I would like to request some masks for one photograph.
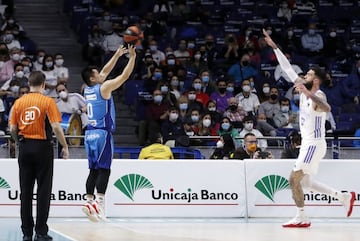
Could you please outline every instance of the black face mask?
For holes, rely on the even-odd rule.
[[[313,85],[313,81],[309,82],[307,82],[303,85],[309,90],[311,90]]]
[[[270,97],[272,100],[276,100],[278,97],[279,96],[275,94],[271,94]]]
[[[249,65],[249,61],[242,61],[242,65],[244,66],[248,66]]]
[[[229,108],[232,112],[235,112],[237,110],[238,106],[236,105],[230,105]]]
[[[226,88],[225,87],[221,87],[220,89],[219,87],[219,92],[222,94],[226,92]]]

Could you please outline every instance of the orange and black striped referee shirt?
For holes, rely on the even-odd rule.
[[[29,93],[16,100],[13,106],[11,111],[9,123],[12,125],[16,125],[18,129],[18,135],[22,135],[25,139],[51,140],[52,136],[52,130],[51,123],[57,122],[61,123],[61,114],[56,105],[55,101],[51,98],[42,94],[38,93]]]

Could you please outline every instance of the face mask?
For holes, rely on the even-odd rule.
[[[215,112],[216,111],[216,107],[210,107],[207,109],[211,112]]]
[[[161,88],[160,89],[162,93],[167,93],[168,91],[168,86],[161,86]]]
[[[65,91],[62,91],[58,94],[61,99],[66,99],[68,95],[69,94]]]
[[[11,85],[10,90],[14,93],[18,93],[20,87],[16,85],[12,86]]]
[[[154,75],[155,79],[158,80],[162,78],[162,73],[160,72],[155,72]]]
[[[196,96],[196,94],[189,94],[188,97],[189,100],[195,100]]]
[[[201,54],[196,54],[195,56],[194,54],[194,59],[197,60],[199,60],[201,58]]]
[[[201,83],[195,83],[194,86],[195,89],[197,90],[201,90]]]
[[[155,45],[151,45],[150,48],[151,51],[157,51],[157,46]]]
[[[169,118],[170,121],[176,121],[178,118],[178,114],[176,113],[170,113]]]
[[[223,94],[226,92],[226,87],[221,87],[220,89],[219,87],[219,91],[222,95]]]
[[[270,35],[272,34],[272,30],[266,30],[267,34]]]
[[[180,111],[181,110],[187,110],[188,106],[188,104],[186,103],[183,103],[179,104]]]
[[[170,59],[168,60],[167,61],[168,65],[175,65],[175,59]]]
[[[254,142],[254,144],[250,144],[247,149],[249,152],[255,152],[257,148],[257,146]]]
[[[250,131],[253,129],[253,123],[245,123],[244,128],[245,130]]]
[[[2,68],[4,64],[4,61],[0,61],[0,68]]]
[[[203,120],[203,124],[205,127],[209,127],[211,124],[211,120],[209,119],[205,119]]]
[[[238,106],[236,105],[230,105],[229,108],[232,112],[235,112],[237,110]]]
[[[110,16],[104,16],[104,20],[107,21],[109,21],[110,20]]]
[[[192,115],[191,118],[192,122],[198,122],[199,120],[199,116],[197,115]]]
[[[281,110],[283,113],[287,113],[289,110],[289,106],[283,106],[282,105]]]
[[[202,76],[201,78],[204,83],[210,82],[209,81],[209,76]]]
[[[18,54],[13,54],[12,56],[12,60],[17,61],[21,60],[20,59],[20,55]]]
[[[270,91],[270,87],[263,87],[263,93],[268,94]]]
[[[171,83],[171,85],[175,87],[179,86],[179,81],[177,80],[172,80]]]
[[[230,127],[230,123],[222,123],[221,126],[223,130],[228,130]]]
[[[24,72],[23,71],[20,71],[16,72],[15,76],[18,78],[23,78],[24,74]]]
[[[40,57],[39,58],[38,56],[37,61],[42,64],[43,62],[44,57],[42,56]]]
[[[244,66],[248,66],[249,65],[249,61],[242,61],[242,65]]]
[[[125,26],[128,25],[128,21],[127,20],[123,20],[122,24]]]
[[[12,40],[13,42],[14,36],[11,34],[6,34],[4,38],[4,40],[6,43],[10,43]]]
[[[63,65],[64,60],[62,59],[56,59],[55,61],[56,65],[60,66]]]
[[[224,143],[223,142],[219,140],[218,142],[217,140],[216,147],[219,148],[223,148],[224,147]]]
[[[271,94],[270,97],[272,100],[276,100],[278,97],[279,96],[275,94]]]
[[[184,81],[179,81],[179,87],[182,88],[183,88],[184,84]]]
[[[23,71],[25,74],[28,73],[30,73],[30,68],[28,66],[24,66]]]
[[[154,102],[157,103],[161,103],[163,98],[162,95],[155,95],[154,98]]]
[[[234,91],[234,87],[230,86],[231,87],[227,87],[226,90],[227,92],[232,93]]]
[[[195,46],[195,44],[193,43],[188,43],[187,47],[190,49],[193,49]]]
[[[291,31],[288,31],[288,36],[291,37],[293,36],[293,31],[289,30]]]
[[[53,62],[51,61],[47,62],[45,64],[47,68],[49,68],[53,66]]]
[[[309,29],[308,32],[310,35],[314,35],[315,34],[315,30],[313,29]]]
[[[242,87],[243,91],[246,92],[250,92],[251,87],[249,85],[245,85],[243,86]]]
[[[330,32],[329,36],[332,37],[336,37],[337,33],[335,32]]]
[[[294,101],[299,101],[300,97],[300,95],[298,94],[294,94],[293,97]]]

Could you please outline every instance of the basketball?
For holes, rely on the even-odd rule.
[[[123,33],[122,35],[125,42],[125,43],[130,44],[136,46],[140,45],[142,40],[143,40],[143,34],[137,26],[133,25],[133,26],[128,27]]]

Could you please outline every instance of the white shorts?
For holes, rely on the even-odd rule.
[[[297,158],[293,171],[297,171],[301,170],[306,174],[313,175],[317,174],[318,169],[319,165],[321,159],[325,156],[327,147],[326,142],[325,140],[320,140],[318,141],[302,141],[298,158]]]

